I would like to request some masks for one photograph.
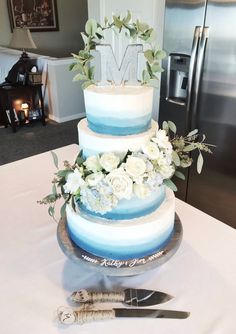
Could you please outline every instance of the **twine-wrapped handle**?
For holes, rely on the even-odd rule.
[[[96,292],[90,291],[83,289],[85,290],[82,290],[76,291],[71,294],[71,300],[77,303],[86,303],[105,302],[124,302],[125,296],[125,295],[124,291],[110,292]]]
[[[58,310],[58,319],[60,323],[67,325],[76,324],[74,323],[82,324],[87,322],[91,322],[101,320],[114,319],[115,317],[115,311],[113,310],[75,310],[68,308],[63,308],[65,309]]]

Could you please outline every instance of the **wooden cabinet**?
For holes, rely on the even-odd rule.
[[[42,84],[27,85],[21,86],[14,86],[5,84],[5,85],[0,86],[0,122],[6,126],[6,128],[9,124],[12,128],[12,132],[16,132],[17,126],[26,124],[36,120],[40,120],[44,126],[45,124],[44,103],[42,93]]]

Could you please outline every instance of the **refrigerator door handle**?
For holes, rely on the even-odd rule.
[[[208,38],[209,36],[209,27],[204,27],[202,33],[200,42],[196,66],[196,70],[194,84],[192,90],[192,92],[194,96],[191,102],[191,128],[195,128],[197,125],[196,123],[197,119],[197,114],[198,96],[200,83],[202,72],[206,47]]]
[[[189,68],[188,88],[187,97],[186,109],[187,115],[187,126],[188,130],[190,127],[190,123],[189,118],[190,120],[190,115],[191,101],[193,84],[195,72],[197,56],[199,44],[200,39],[202,31],[202,27],[200,26],[196,26],[194,32],[190,61]]]

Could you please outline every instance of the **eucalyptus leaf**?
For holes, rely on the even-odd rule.
[[[150,65],[149,62],[146,62],[146,67],[148,72],[150,76],[151,79],[152,76],[152,70]]]
[[[73,63],[73,67],[70,69],[73,71],[80,71],[78,72],[83,73],[83,67],[81,63],[79,62],[75,63]]]
[[[147,59],[149,63],[153,63],[154,59],[153,52],[151,49],[149,49],[145,51],[144,54],[145,58]]]
[[[95,66],[91,66],[88,71],[88,76],[90,80],[93,80],[94,78]]]
[[[89,86],[93,84],[93,81],[89,80],[87,81],[86,81],[81,85],[82,89],[85,89]]]
[[[87,35],[83,32],[81,32],[81,36],[83,40],[85,45],[88,43],[88,36],[85,36]]]
[[[54,183],[52,187],[52,194],[56,196],[57,195],[57,191],[55,183]]]
[[[54,194],[50,194],[43,198],[43,199],[45,202],[50,203],[55,202],[57,198]]]
[[[81,165],[83,164],[85,160],[82,156],[81,154],[80,156],[80,152],[76,159],[75,163],[80,166]]]
[[[76,67],[77,63],[78,62],[74,62],[70,64],[69,67],[69,71],[73,71],[75,65]]]
[[[152,66],[152,72],[157,73],[163,72],[162,71],[163,69],[162,68],[158,63],[154,63]]]
[[[155,41],[157,37],[156,38],[156,33],[152,28],[151,31],[150,35],[146,41],[149,43],[151,43]]]
[[[113,17],[114,25],[119,29],[121,29],[123,25],[123,23],[118,17],[114,16]]]
[[[63,169],[65,170],[61,170],[56,173],[57,176],[61,178],[65,178],[65,180],[68,174],[73,172],[73,170],[69,169]]]
[[[130,27],[128,28],[129,32],[131,38],[135,38],[137,34],[136,30],[133,28]]]
[[[192,130],[192,131],[188,133],[187,137],[190,137],[198,133],[198,129],[196,129]]]
[[[72,56],[76,59],[80,60],[81,59],[80,55],[74,54],[76,53],[71,53]]]
[[[58,165],[58,158],[55,152],[53,151],[51,151],[51,152],[53,159],[54,164],[57,169],[59,168]]]
[[[137,20],[137,22],[136,23],[139,30],[139,31],[144,32],[149,29],[149,25],[145,23],[141,22]]]
[[[199,153],[197,161],[197,172],[200,174],[202,170],[203,164],[203,157],[200,151],[199,152]]]
[[[196,145],[193,143],[192,143],[188,145],[183,148],[184,153],[185,152],[189,152],[192,151],[196,149]]]
[[[169,127],[167,122],[165,121],[163,121],[162,125],[162,129],[166,131],[167,133],[169,131]]]
[[[149,82],[150,78],[150,76],[147,70],[143,70],[142,75],[144,83]]]
[[[85,30],[88,35],[93,36],[95,35],[97,28],[97,23],[95,19],[90,19],[86,22],[85,26]]]
[[[168,121],[168,125],[170,130],[175,134],[176,134],[177,128],[176,130],[176,126],[172,121]]]
[[[173,149],[172,154],[173,161],[176,166],[180,166],[180,159],[176,151],[175,152]]]
[[[185,175],[179,171],[175,171],[174,175],[180,179],[185,180]]]
[[[175,192],[177,191],[177,188],[176,185],[173,183],[174,182],[169,179],[166,179],[163,181],[165,185]]]
[[[181,162],[180,166],[183,168],[189,168],[187,167],[191,166],[192,162],[192,160],[186,160],[188,161],[184,160],[181,160]]]
[[[80,81],[88,79],[87,78],[85,74],[77,73],[79,74],[76,74],[73,78],[74,83],[76,81]]]
[[[127,16],[124,18],[123,22],[124,24],[128,24],[130,22],[131,18],[131,12],[128,10]]]
[[[105,26],[107,26],[107,25],[109,21],[107,17],[106,18],[105,16],[104,21]]]
[[[163,50],[160,50],[156,51],[154,55],[155,59],[156,59],[160,60],[165,58],[166,56],[166,52]]]

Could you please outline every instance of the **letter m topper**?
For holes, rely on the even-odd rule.
[[[121,85],[125,80],[130,84],[137,85],[139,82],[137,77],[138,69],[138,54],[144,50],[142,44],[134,44],[128,45],[125,51],[120,67],[119,68],[110,44],[104,44],[102,45],[97,45],[96,50],[100,52],[101,62],[101,79],[98,84],[101,85],[108,85],[110,80],[117,85]]]

